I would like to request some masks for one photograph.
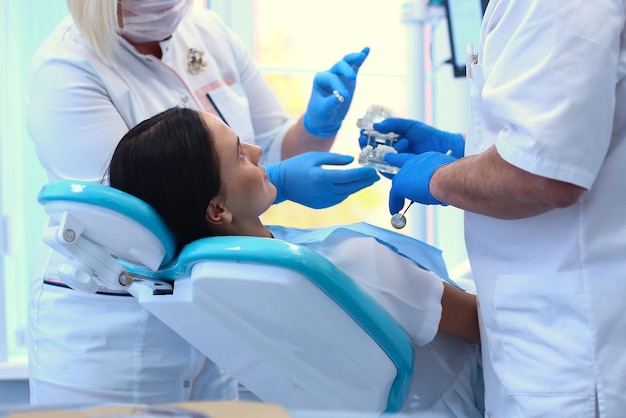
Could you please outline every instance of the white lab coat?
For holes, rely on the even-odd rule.
[[[66,178],[99,181],[104,174],[117,143],[131,127],[161,111],[176,105],[214,111],[205,93],[210,93],[220,112],[242,140],[262,146],[265,163],[278,162],[284,133],[296,121],[289,118],[241,43],[212,11],[203,11],[185,16],[171,40],[162,42],[163,60],[139,54],[123,38],[115,59],[124,65],[112,66],[102,61],[80,36],[69,18],[63,20],[38,50],[32,63],[28,95],[28,127],[40,161],[51,180]],[[205,357],[140,307],[132,297],[89,295],[42,284],[42,277],[56,277],[56,267],[62,259],[42,244],[35,258],[31,291],[29,351],[31,402],[35,404],[113,402],[148,403],[211,399],[231,399],[237,397],[237,384]],[[208,68],[195,75],[188,72],[187,61],[189,47],[201,51]]]
[[[456,337],[442,334],[436,335],[441,315],[442,278],[447,278],[447,272],[439,251],[415,239],[363,223],[308,230],[270,226],[275,238],[307,247],[323,255],[350,277],[392,315],[406,331],[414,344],[415,360],[414,372],[409,397],[401,412],[411,417],[444,418],[477,418],[483,416],[483,386],[479,346],[468,343]]]
[[[243,141],[259,145],[263,150],[263,163],[279,161],[284,133],[296,120],[290,119],[240,41],[212,11],[205,10],[187,14],[170,40],[162,42],[163,56],[161,60],[149,55],[140,54],[120,36],[115,66],[103,62],[77,31],[69,17],[63,20],[39,48],[32,62],[28,94],[28,128],[35,145],[38,157],[51,180],[70,178],[98,182],[103,176],[118,142],[127,131],[140,122],[171,107],[184,106],[217,114],[207,96],[208,92],[229,125]],[[194,75],[189,72],[187,60],[190,47],[201,51],[208,68]]]
[[[508,162],[531,173],[572,183],[588,189],[576,204],[525,219],[505,221],[466,212],[465,219],[466,243],[478,294],[485,379],[486,417],[622,417],[626,408],[626,317],[623,313],[623,302],[626,297],[626,164],[626,61],[625,0],[563,1],[491,0],[484,18],[477,64],[471,67],[471,113],[465,155],[476,154],[495,144],[500,155]]]

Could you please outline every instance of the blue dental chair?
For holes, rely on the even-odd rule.
[[[59,277],[76,290],[94,293],[101,287],[128,291],[148,310],[234,377],[263,401],[295,409],[392,413],[400,411],[408,397],[413,369],[413,348],[408,336],[389,314],[347,276],[322,256],[306,248],[273,239],[254,237],[213,237],[194,241],[176,255],[173,236],[155,211],[143,201],[111,187],[82,181],[59,181],[43,187],[37,199],[49,217],[43,240],[54,250],[66,257],[67,262],[58,266]]]

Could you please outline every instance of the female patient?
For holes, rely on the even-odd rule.
[[[403,235],[362,224],[312,230],[304,230],[264,225],[259,217],[274,203],[276,191],[259,162],[261,151],[259,147],[240,142],[236,134],[218,118],[210,114],[184,108],[173,108],[156,115],[131,129],[118,144],[109,168],[110,184],[145,201],[154,207],[171,229],[177,241],[178,250],[192,241],[209,236],[228,235],[269,237],[307,246],[327,257],[390,312],[411,338],[415,348],[415,370],[409,398],[403,410],[412,416],[467,417],[482,416],[482,376],[479,362],[478,329],[475,297],[447,283],[421,266],[434,266],[429,270],[437,271],[436,262],[416,258],[414,248],[424,247],[423,243]]]

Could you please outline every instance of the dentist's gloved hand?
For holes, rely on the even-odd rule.
[[[312,135],[325,138],[334,137],[340,128],[343,120],[348,112],[354,93],[357,75],[359,69],[369,53],[369,48],[365,47],[361,52],[348,54],[340,61],[335,64],[330,70],[317,73],[314,79],[312,92],[303,121],[305,130]],[[343,100],[332,94],[335,89]]]
[[[425,152],[434,151],[446,154],[450,150],[455,158],[462,158],[464,154],[465,141],[463,135],[456,133],[451,133],[437,129],[418,121],[399,118],[389,118],[374,124],[373,127],[377,132],[386,133],[393,132],[399,135],[400,139],[394,144],[394,148],[400,153],[407,153],[420,154]],[[366,143],[366,136],[364,141],[362,134],[359,140],[362,149]]]
[[[417,155],[407,153],[399,154],[388,153],[385,157],[385,161],[394,166],[400,167],[399,171],[392,179],[392,184],[389,199],[389,209],[391,214],[397,214],[404,206],[404,200],[407,199],[424,204],[435,204],[448,205],[433,197],[429,189],[431,178],[436,170],[445,165],[457,160],[456,157],[437,152],[425,152]]]
[[[352,194],[370,185],[379,180],[376,170],[370,167],[363,167],[352,169],[327,169],[320,166],[325,165],[345,165],[353,162],[353,157],[345,155],[326,152],[307,152],[288,159],[276,164],[264,166],[270,181],[277,189],[277,196],[274,203],[279,203],[285,200],[290,200],[314,209],[326,208],[338,204]]]

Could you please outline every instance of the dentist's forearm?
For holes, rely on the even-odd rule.
[[[512,165],[501,158],[494,145],[481,154],[463,158],[442,167],[433,174],[430,184],[430,192],[436,199],[467,211],[502,219],[520,219],[538,215],[553,209],[567,207],[576,202],[585,189],[572,184],[535,175]]]
[[[282,146],[281,155],[283,160],[305,152],[312,151],[320,151],[325,152],[329,151],[334,142],[335,137],[327,138],[320,138],[310,134],[305,129],[303,123],[303,115],[292,127],[287,130]]]

